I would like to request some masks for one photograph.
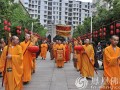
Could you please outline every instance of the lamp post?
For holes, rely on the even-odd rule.
[[[93,23],[92,25],[93,19],[92,17],[93,13],[93,9],[92,11],[93,7],[93,3],[91,3],[91,32],[90,30],[91,34],[91,43],[92,41],[92,37],[93,27]]]

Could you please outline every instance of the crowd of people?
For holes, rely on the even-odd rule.
[[[6,44],[3,38],[0,41],[0,67],[0,72],[3,77],[3,82],[5,86],[5,90],[23,90],[23,84],[27,84],[31,81],[32,73],[35,73],[36,61],[36,57],[37,59],[39,55],[40,56],[42,60],[46,60],[48,50],[50,54],[50,60],[54,60],[55,65],[56,63],[56,68],[64,68],[64,64],[68,62],[72,59],[73,59],[73,66],[75,67],[76,71],[80,72],[81,76],[85,79],[87,80],[91,80],[94,76],[96,71],[96,75],[97,73],[97,69],[99,69],[99,65],[98,60],[102,61],[103,62],[104,70],[104,84],[102,88],[101,86],[101,90],[120,90],[120,89],[114,89],[119,86],[120,83],[115,84],[111,83],[111,78],[112,80],[114,76],[115,77],[118,79],[118,82],[120,82],[119,79],[120,79],[120,71],[119,73],[120,67],[119,61],[120,59],[120,49],[117,45],[119,41],[119,37],[115,35],[112,36],[110,40],[111,44],[107,44],[106,47],[103,48],[103,47],[99,41],[97,46],[94,46],[94,43],[90,43],[90,41],[89,39],[85,39],[84,42],[79,38],[74,38],[74,40],[62,41],[58,39],[53,42],[47,42],[47,40],[42,40],[41,44],[37,44],[39,46],[39,50],[37,53],[33,53],[28,50],[28,47],[36,45],[37,41],[38,43],[38,39],[34,37],[33,38],[30,34],[25,34],[25,40],[21,42],[19,42],[19,38],[16,36],[12,36],[10,39],[10,43]],[[73,55],[73,58],[70,56]]]

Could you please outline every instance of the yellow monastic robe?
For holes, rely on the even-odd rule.
[[[58,44],[56,47],[56,51],[57,49],[56,53],[58,50],[63,50],[63,55],[62,53],[63,57],[63,60],[58,60],[57,58],[59,55],[57,53],[56,58],[56,66],[59,67],[64,67],[64,63],[65,55],[65,49],[63,44],[58,45],[60,44]]]
[[[82,54],[81,56],[82,64],[81,73],[83,77],[94,77],[94,50],[92,45],[83,45],[84,48],[86,53],[88,54],[87,55],[85,54]],[[93,59],[90,61],[88,58],[89,56],[89,58]],[[86,56],[89,55],[88,56],[88,57]]]
[[[33,56],[33,65],[32,72],[34,73],[35,72],[36,64],[36,53],[34,53]],[[38,38],[36,36],[32,35],[31,38],[33,40],[31,40],[34,46],[35,44],[36,46],[36,42],[38,41]]]
[[[70,43],[68,44],[69,52],[69,60],[71,60],[71,56],[72,50],[72,44]]]
[[[23,90],[22,87],[23,86],[22,83],[23,67],[23,58],[22,49],[20,45],[15,45],[17,46],[10,46],[9,49],[8,53],[12,55],[12,59],[7,59],[6,70],[4,81],[5,85],[5,90]],[[3,51],[1,56],[0,67],[0,71],[3,71],[4,69],[6,58],[7,46],[6,46]]]
[[[20,43],[21,47],[22,47],[23,57],[23,82],[29,82],[31,80],[31,76],[33,65],[33,57],[31,52],[27,50],[26,49],[30,46],[32,46],[33,45],[32,42],[29,41],[27,42],[24,41]],[[26,52],[24,51],[26,50]],[[24,54],[24,52],[25,52],[25,53]],[[29,46],[28,46],[28,45],[29,45]]]
[[[120,63],[118,59],[117,61],[118,56],[120,56],[120,51],[119,46],[118,48],[117,46],[115,51],[111,45],[107,47],[106,47],[104,51],[104,57],[103,55],[104,60],[103,58],[104,70],[104,75],[105,79],[104,86],[99,90],[120,90]]]
[[[56,48],[58,44],[54,43],[53,46],[53,55],[56,61],[56,51],[57,49]]]
[[[49,46],[45,43],[46,44],[41,44],[41,51],[40,55],[44,60],[46,57],[47,51],[48,47]]]
[[[74,50],[73,60],[74,66],[78,71],[79,69],[79,68],[77,64],[77,57],[78,59],[77,55],[78,57],[76,50]],[[74,42],[74,46],[77,46],[78,45],[78,41],[76,39]]]

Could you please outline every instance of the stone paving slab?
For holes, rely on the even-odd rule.
[[[100,83],[99,84],[97,85],[91,85],[92,81],[93,80],[89,80],[88,82],[88,86],[87,84],[86,88],[80,89],[76,87],[75,82],[78,77],[82,77],[81,76],[76,70],[73,66],[73,64],[72,59],[70,62],[66,63],[65,64],[64,68],[56,68],[54,61],[55,60],[50,60],[49,53],[47,55],[47,59],[45,60],[41,60],[40,56],[37,60],[36,72],[32,75],[32,79],[30,83],[26,85],[24,85],[24,90],[99,90]],[[98,76],[99,82],[100,82],[101,82],[102,78],[101,79],[103,71],[101,70],[99,70],[98,73],[98,75],[95,74],[96,79]],[[0,86],[0,90],[4,90],[5,89]],[[0,84],[2,80],[2,79],[1,77],[0,80]]]

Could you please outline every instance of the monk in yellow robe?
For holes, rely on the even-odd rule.
[[[6,56],[8,46],[5,46],[1,56],[0,67],[0,71],[4,72],[3,71],[5,66],[4,77],[5,90],[23,90],[22,87],[23,87],[22,83],[23,67],[23,58],[22,49],[20,45],[18,45],[19,39],[17,36],[13,36],[11,41],[11,45],[9,46],[8,55]],[[5,61],[6,63],[6,68],[5,65]]]
[[[83,45],[84,49],[81,56],[82,61],[82,65],[81,72],[82,76],[88,79],[90,78],[90,80],[93,76],[94,78],[94,50],[92,45],[90,45],[90,43],[89,39],[86,39],[85,41],[85,45]],[[85,51],[84,52],[84,50],[85,50]],[[88,57],[87,58],[87,56],[88,56]]]
[[[31,52],[27,50],[28,47],[33,45],[33,44],[30,40],[30,35],[29,34],[25,34],[25,40],[24,41],[20,43],[21,48],[22,46],[23,58],[23,80],[24,84],[26,84],[31,80],[31,76],[33,65],[33,57]]]
[[[58,40],[57,39],[55,43],[54,41],[53,48],[53,56],[56,61],[56,55],[57,57],[56,52],[57,49],[56,48],[58,44]]]
[[[72,44],[69,40],[68,44],[69,54],[69,62],[71,60],[71,56],[72,50]]]
[[[40,56],[43,57],[41,58],[45,60],[46,58],[48,47],[47,43],[45,42],[47,41],[43,41],[43,43],[41,45],[41,51]]]
[[[82,59],[81,55],[81,51],[76,51],[77,56],[77,60],[76,65],[77,71],[80,71],[81,74],[82,62],[81,57]],[[80,40],[79,39],[78,45],[82,45],[82,41]]]
[[[79,68],[77,66],[77,53],[75,49],[73,52],[73,60],[74,66],[79,72]],[[75,37],[74,40],[74,47],[78,45],[78,41]]]
[[[111,38],[111,45],[105,48],[103,57],[104,71],[104,83],[103,88],[102,86],[100,90],[120,90],[120,48],[118,47],[117,46],[117,45],[119,41],[119,37],[115,35],[114,34]]]
[[[34,53],[33,56],[33,63],[32,72],[35,73],[36,63],[36,53]],[[31,40],[34,46],[35,44],[36,46],[37,40],[38,42],[38,37],[34,36],[36,35],[31,35]]]
[[[64,62],[65,54],[65,50],[64,46],[61,42],[59,39],[58,44],[56,47],[56,54],[57,52],[56,61],[56,65],[59,69],[60,68],[64,67]]]

